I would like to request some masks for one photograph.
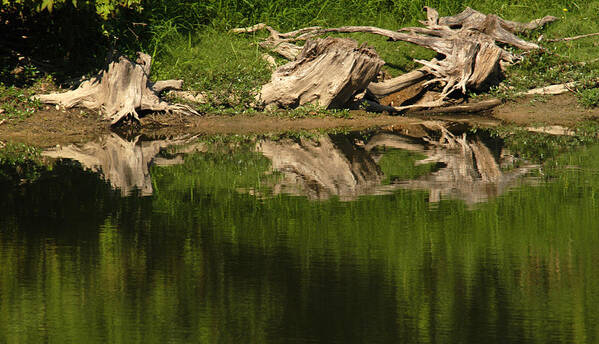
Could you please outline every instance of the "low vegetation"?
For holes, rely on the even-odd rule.
[[[22,119],[32,115],[33,113],[41,108],[40,102],[36,100],[30,99],[31,90],[19,88],[13,85],[11,86],[6,86],[0,83],[0,121],[12,119]]]

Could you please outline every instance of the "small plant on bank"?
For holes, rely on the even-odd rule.
[[[266,114],[281,118],[290,118],[294,119],[305,118],[318,118],[323,117],[344,118],[348,119],[352,117],[350,110],[346,109],[326,109],[314,104],[309,103],[293,109],[283,109],[267,110]]]
[[[589,89],[584,89],[580,91],[577,91],[576,95],[577,95],[579,103],[588,108],[593,108],[599,106],[599,88],[591,88]]]
[[[29,117],[36,111],[42,108],[41,103],[37,100],[30,99],[29,91],[12,86],[8,87],[3,84],[0,84],[0,119],[23,119]]]

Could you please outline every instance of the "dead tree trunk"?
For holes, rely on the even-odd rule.
[[[104,119],[109,120],[114,124],[127,117],[132,117],[139,121],[138,111],[158,111],[175,112],[189,114],[196,114],[198,113],[189,107],[179,104],[172,105],[160,99],[158,95],[161,91],[169,89],[180,89],[182,85],[182,80],[168,80],[151,83],[148,78],[150,73],[151,63],[151,56],[139,52],[137,62],[132,62],[128,58],[121,56],[110,62],[107,69],[102,71],[96,76],[80,84],[77,89],[70,91],[45,95],[38,95],[37,98],[44,103],[55,104],[66,108],[79,107],[101,112]]]
[[[295,60],[277,69],[273,74],[270,82],[262,87],[260,94],[261,101],[267,106],[294,107],[308,103],[315,103],[325,108],[343,107],[356,93],[363,91],[376,76],[384,63],[372,49],[365,46],[358,46],[354,40],[328,37],[328,38],[307,41],[302,50]]]

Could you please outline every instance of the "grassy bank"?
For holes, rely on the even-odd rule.
[[[545,27],[526,34],[524,38],[535,42],[541,34],[545,39],[567,37],[599,31],[599,1],[522,0],[518,2],[493,0],[467,1],[431,0],[410,1],[406,0],[332,1],[310,1],[278,0],[266,2],[255,0],[204,1],[150,1],[136,19],[148,25],[132,25],[129,18],[111,26],[121,28],[108,35],[126,32],[128,36],[121,38],[113,37],[113,44],[130,52],[139,49],[148,53],[153,57],[152,77],[156,79],[184,79],[184,88],[206,92],[217,106],[207,106],[199,110],[208,113],[234,113],[246,111],[252,103],[254,91],[269,80],[271,72],[263,57],[264,51],[255,44],[266,34],[235,35],[228,32],[231,28],[247,26],[263,22],[283,31],[314,25],[329,27],[345,25],[371,25],[391,29],[420,25],[417,21],[424,19],[423,5],[437,8],[442,16],[456,14],[469,6],[485,13],[494,13],[506,19],[526,22],[551,14],[561,19]],[[553,84],[574,81],[584,81],[579,90],[580,102],[586,106],[596,106],[599,102],[599,93],[594,88],[597,82],[599,64],[596,55],[599,38],[591,37],[568,42],[540,43],[547,49],[527,55],[520,64],[510,67],[505,82],[492,91],[492,95],[510,99],[518,91]],[[386,62],[384,69],[394,77],[419,66],[413,59],[429,59],[435,56],[433,52],[408,43],[388,41],[382,37],[365,34],[344,35],[372,45]],[[32,79],[44,77],[44,72],[31,65],[26,71]],[[0,97],[8,98],[8,84],[0,90]],[[282,64],[284,60],[277,57],[277,63]],[[0,113],[0,119],[7,116]],[[10,105],[0,104],[4,108]]]

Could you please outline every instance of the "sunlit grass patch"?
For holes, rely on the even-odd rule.
[[[255,93],[260,86],[268,81],[270,74],[268,64],[262,57],[264,52],[256,45],[253,36],[247,37],[209,30],[196,33],[180,33],[173,29],[168,33],[156,38],[152,52],[154,60],[152,75],[154,79],[184,79],[184,88],[203,91],[209,98],[209,103],[221,105],[227,107],[237,107],[246,108],[255,102]]]
[[[599,88],[587,88],[589,89],[584,89],[576,93],[580,103],[584,106],[589,108],[598,107],[599,105]]]

